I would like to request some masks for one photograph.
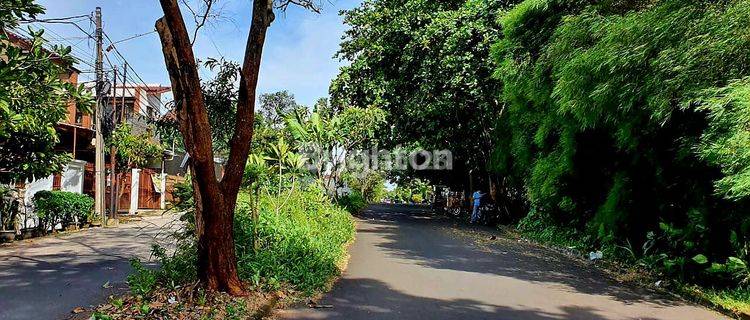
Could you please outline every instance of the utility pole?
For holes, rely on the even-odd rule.
[[[95,118],[96,122],[95,145],[95,214],[101,216],[105,227],[107,223],[107,216],[105,213],[105,189],[104,184],[105,180],[104,155],[104,148],[102,130],[103,117],[102,116],[103,110],[102,106],[103,102],[104,90],[103,55],[103,34],[102,27],[101,8],[97,6],[95,14],[96,33],[95,31],[97,53],[96,54],[96,63],[95,67],[96,73],[96,101]]]
[[[117,195],[116,166],[117,160],[116,156],[117,150],[114,146],[110,146],[110,207],[109,205],[111,219],[117,219],[117,203],[118,199]],[[117,77],[118,71],[117,66],[114,66],[114,70],[112,94],[112,108],[113,130],[115,130],[118,123],[117,108]]]
[[[122,94],[121,107],[118,122],[119,120],[120,124],[125,124],[126,121],[125,116],[125,102],[126,98],[127,82],[127,74],[128,64],[129,63],[125,62],[123,68],[122,77],[122,81],[123,87]]]

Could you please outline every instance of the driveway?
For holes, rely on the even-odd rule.
[[[347,271],[318,305],[326,308],[312,309],[306,307],[278,312],[279,317],[289,319],[644,319],[728,319],[707,309],[639,288],[633,288],[616,283],[599,271],[563,255],[532,245],[509,239],[498,238],[494,240],[472,236],[477,230],[466,227],[455,226],[453,222],[435,217],[426,208],[392,205],[376,205],[366,210],[358,220],[357,238],[351,249],[351,258]],[[478,234],[484,234],[489,229],[480,229]]]
[[[165,237],[171,227],[175,226],[176,215],[166,215],[157,217],[147,217],[142,221],[121,225],[116,228],[97,228],[67,235],[48,237],[18,242],[0,246],[0,319],[6,320],[25,319],[64,319],[70,317],[73,309],[80,306],[87,307],[105,302],[109,295],[125,289],[125,280],[130,271],[129,260],[133,258],[149,259],[151,250],[151,244]]]

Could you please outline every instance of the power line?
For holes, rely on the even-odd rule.
[[[20,23],[31,23],[36,22],[47,23],[51,23],[68,20],[79,19],[81,19],[77,21],[80,21],[91,18],[91,17],[90,13],[86,15],[79,15],[66,17],[52,18],[39,19],[21,20]]]
[[[92,33],[86,30],[77,23],[86,19],[95,24],[95,22],[92,15],[76,15],[78,16],[29,20],[24,21],[24,23],[32,24],[37,23],[49,23],[66,24],[74,26],[86,36],[84,37],[64,37],[58,33],[51,29],[46,29],[36,26],[37,28],[48,31],[57,38],[53,37],[56,42],[69,44],[72,50],[71,54],[78,62],[86,65],[96,70],[96,67],[92,61],[96,59],[93,54],[93,49],[87,50],[80,46],[81,42],[91,39],[96,39]],[[131,72],[144,87],[150,86],[133,67],[115,45],[118,43],[148,35],[156,32],[156,30],[139,34],[117,41],[113,41],[107,33],[102,31],[105,38],[110,42],[107,51],[114,50],[118,60],[129,68]],[[164,103],[160,99],[155,106],[149,105],[154,101],[148,101],[149,106],[160,110],[164,107]],[[125,87],[129,85],[136,88],[141,86],[133,81],[127,81],[123,86],[123,90],[127,90]],[[114,66],[109,55],[104,55],[111,70]],[[139,105],[140,112],[150,116],[150,112]],[[81,40],[75,43],[70,39]],[[67,20],[81,19],[74,21]]]
[[[139,34],[126,38],[113,42],[108,46],[106,50],[109,51],[113,49],[115,44],[127,41],[138,38],[144,36],[152,34],[157,32],[156,30],[152,30],[152,31],[140,34]],[[107,37],[108,39],[110,38],[108,37]]]
[[[143,85],[143,86],[147,87],[149,86],[136,70],[133,68],[132,64],[127,61],[127,60],[114,44],[115,44],[111,39],[105,32],[104,36],[109,42],[110,40],[110,46],[114,51],[122,60],[123,63],[127,65],[130,70]],[[164,105],[162,101],[158,100],[160,101],[157,101],[158,105],[157,108],[161,109]]]
[[[70,54],[76,61],[92,68],[87,71],[82,71],[78,74],[92,74],[96,73],[96,67],[94,64],[95,57],[93,56],[93,52],[89,52],[80,46],[80,42],[76,43],[71,42],[70,39],[74,38],[78,39],[80,37],[64,37],[53,30],[49,29],[45,29],[35,25],[32,26],[50,32],[46,38],[60,44],[69,45],[72,50]],[[109,68],[103,70],[106,78],[108,74],[114,70],[115,65],[111,60],[108,54],[103,54],[104,57]],[[143,105],[139,105],[139,112],[145,115],[149,115],[150,114]],[[32,37],[29,31],[19,28],[17,31],[24,34],[25,36]],[[139,85],[131,81],[127,81],[123,86],[139,87]],[[117,59],[119,60],[125,61],[118,52]],[[92,39],[88,34],[84,39]],[[127,88],[123,88],[124,91],[131,92]],[[132,68],[130,69],[140,78]]]
[[[92,56],[84,51],[82,53],[81,51],[75,52],[71,51],[71,56],[77,60],[75,61],[85,64],[90,67],[95,68],[93,62],[89,62],[89,60],[93,60],[93,56]],[[28,31],[23,29],[13,29],[17,32],[24,36],[30,38],[34,36]],[[63,38],[56,38],[55,40],[61,43],[66,42],[72,43]],[[84,59],[80,57],[81,53],[89,56]],[[57,35],[58,37],[60,35],[51,30],[48,30],[53,34]],[[77,49],[82,50],[79,46]],[[71,50],[75,47],[71,46]]]
[[[22,22],[29,23],[44,23],[63,24],[72,25],[88,36],[93,39],[95,39],[94,35],[90,34],[89,32],[85,30],[76,22],[70,21],[39,21],[27,20],[29,21],[24,21]],[[81,20],[77,22],[83,21],[84,20]]]
[[[73,43],[73,42],[69,40],[74,38],[69,38],[63,37],[63,36],[51,29],[45,29],[39,26],[34,26],[41,30],[47,31],[51,34],[50,38],[55,41],[62,43],[66,43],[71,46],[71,49],[77,49],[79,55],[83,55],[87,57],[85,60],[91,60],[91,61],[95,60],[93,53],[93,49],[91,49],[91,52],[85,49],[80,47],[81,40],[77,43]],[[17,29],[23,32],[31,36],[26,30],[22,29]],[[90,39],[95,39],[88,35],[83,40]],[[79,37],[75,37],[75,39],[80,39]]]

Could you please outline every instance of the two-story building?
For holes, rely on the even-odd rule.
[[[55,126],[60,141],[56,147],[56,151],[68,153],[73,157],[61,173],[44,178],[26,182],[19,186],[26,209],[19,221],[21,229],[36,227],[38,220],[33,211],[33,197],[40,190],[61,190],[95,196],[94,180],[95,170],[95,130],[94,115],[82,113],[72,101],[68,107],[67,116]],[[130,124],[135,132],[147,129],[150,120],[159,116],[162,103],[162,95],[172,88],[154,84],[155,85],[137,85],[119,86],[104,95],[105,112],[111,112],[112,108],[118,108],[118,113],[124,114],[125,121]],[[128,173],[123,193],[118,201],[120,212],[133,213],[145,209],[159,209],[165,207],[164,182],[164,175],[161,171],[162,163],[158,161],[149,168],[134,169]],[[74,67],[66,67],[66,71],[59,76],[67,82],[77,85],[81,71]],[[10,42],[21,48],[32,48],[29,40],[21,36],[9,33]],[[107,194],[105,196],[106,208],[110,207],[110,175],[106,174]],[[111,168],[110,157],[105,157],[105,173]],[[54,54],[51,53],[52,58],[54,62]]]
[[[156,119],[161,115],[163,95],[172,89],[158,84],[148,84],[144,85],[119,85],[105,95],[109,110],[115,109],[118,119],[113,120],[129,124],[132,128],[134,133],[139,133],[148,130],[152,120]],[[123,186],[119,186],[121,194],[118,201],[118,212],[133,214],[143,210],[164,209],[166,204],[166,176],[162,157],[145,168],[132,168],[122,179]],[[109,167],[110,158],[106,158]]]

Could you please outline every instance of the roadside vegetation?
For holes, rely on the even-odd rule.
[[[390,200],[397,203],[422,203],[429,202],[434,192],[428,181],[419,179],[401,179],[395,188],[387,192],[386,197]]]
[[[94,200],[91,196],[71,192],[61,191],[40,191],[35,194],[33,201],[37,216],[39,220],[39,229],[45,232],[48,230],[55,231],[58,224],[64,227],[75,226],[84,226],[89,224],[97,218],[93,214]]]
[[[87,113],[93,108],[93,98],[83,85],[74,85],[61,78],[75,62],[70,47],[50,46],[45,39],[44,31],[30,32],[30,38],[25,41],[27,48],[16,47],[10,38],[15,36],[4,31],[18,26],[19,20],[32,19],[44,12],[44,8],[28,0],[3,3],[0,7],[0,74],[1,79],[0,84],[0,183],[13,184],[30,179],[39,179],[61,171],[71,158],[70,154],[55,149],[60,139],[54,125],[66,118],[69,104],[74,102],[80,112]]]
[[[194,216],[190,209],[192,191],[189,183],[180,186],[183,202],[177,207],[188,210],[182,217],[186,227],[175,234],[176,249],[172,252],[165,248],[155,247],[154,254],[158,261],[159,268],[150,267],[137,260],[131,261],[134,271],[127,279],[132,294],[121,297],[112,297],[110,303],[100,307],[95,316],[99,319],[130,319],[134,317],[179,317],[185,319],[202,319],[209,318],[242,319],[268,315],[276,304],[297,302],[328,289],[346,264],[348,245],[354,238],[354,225],[350,213],[334,203],[318,185],[312,183],[292,190],[289,186],[283,187],[283,197],[277,197],[268,186],[260,187],[257,199],[250,189],[240,192],[234,224],[235,245],[240,276],[249,292],[249,297],[233,298],[225,295],[206,292],[197,284],[197,254],[194,230]]]
[[[426,148],[450,148],[455,156],[453,172],[413,172],[435,184],[470,193],[470,186],[488,191],[503,215],[529,237],[575,248],[582,252],[601,251],[604,257],[651,272],[678,291],[689,286],[716,303],[738,312],[747,312],[750,231],[749,198],[748,78],[750,2],[743,0],[719,1],[570,1],[548,0],[502,1],[488,0],[448,1],[406,0],[372,0],[344,14],[349,27],[338,56],[352,61],[332,83],[333,105],[376,105],[386,110],[392,129],[378,135],[385,145],[416,144]]]
[[[135,317],[182,317],[187,319],[216,318],[244,318],[264,315],[279,303],[291,303],[314,297],[330,287],[345,265],[348,257],[347,249],[354,237],[354,223],[352,217],[382,192],[383,177],[374,175],[360,176],[356,170],[336,163],[339,151],[357,148],[373,138],[375,126],[371,125],[382,112],[378,109],[361,108],[346,110],[332,110],[324,99],[311,108],[298,105],[289,92],[263,94],[261,107],[256,115],[254,149],[246,164],[234,214],[233,235],[239,276],[249,297],[234,297],[209,291],[200,286],[199,276],[193,176],[175,187],[178,200],[173,209],[180,214],[184,227],[174,234],[175,248],[153,248],[158,264],[156,268],[140,261],[133,261],[134,272],[127,280],[132,293],[123,297],[113,297],[109,303],[100,307],[95,315],[101,319],[125,319]],[[233,86],[237,68],[233,62],[211,60],[206,66],[218,70],[217,77],[205,82],[206,95],[212,94],[209,120],[217,126],[236,111],[232,105],[236,91],[229,89],[219,92],[215,89]],[[156,129],[164,136],[176,135],[176,123],[162,122]],[[216,143],[216,154],[227,154],[226,144]],[[221,140],[223,136],[217,135],[213,138]],[[348,183],[351,188],[343,188]]]

